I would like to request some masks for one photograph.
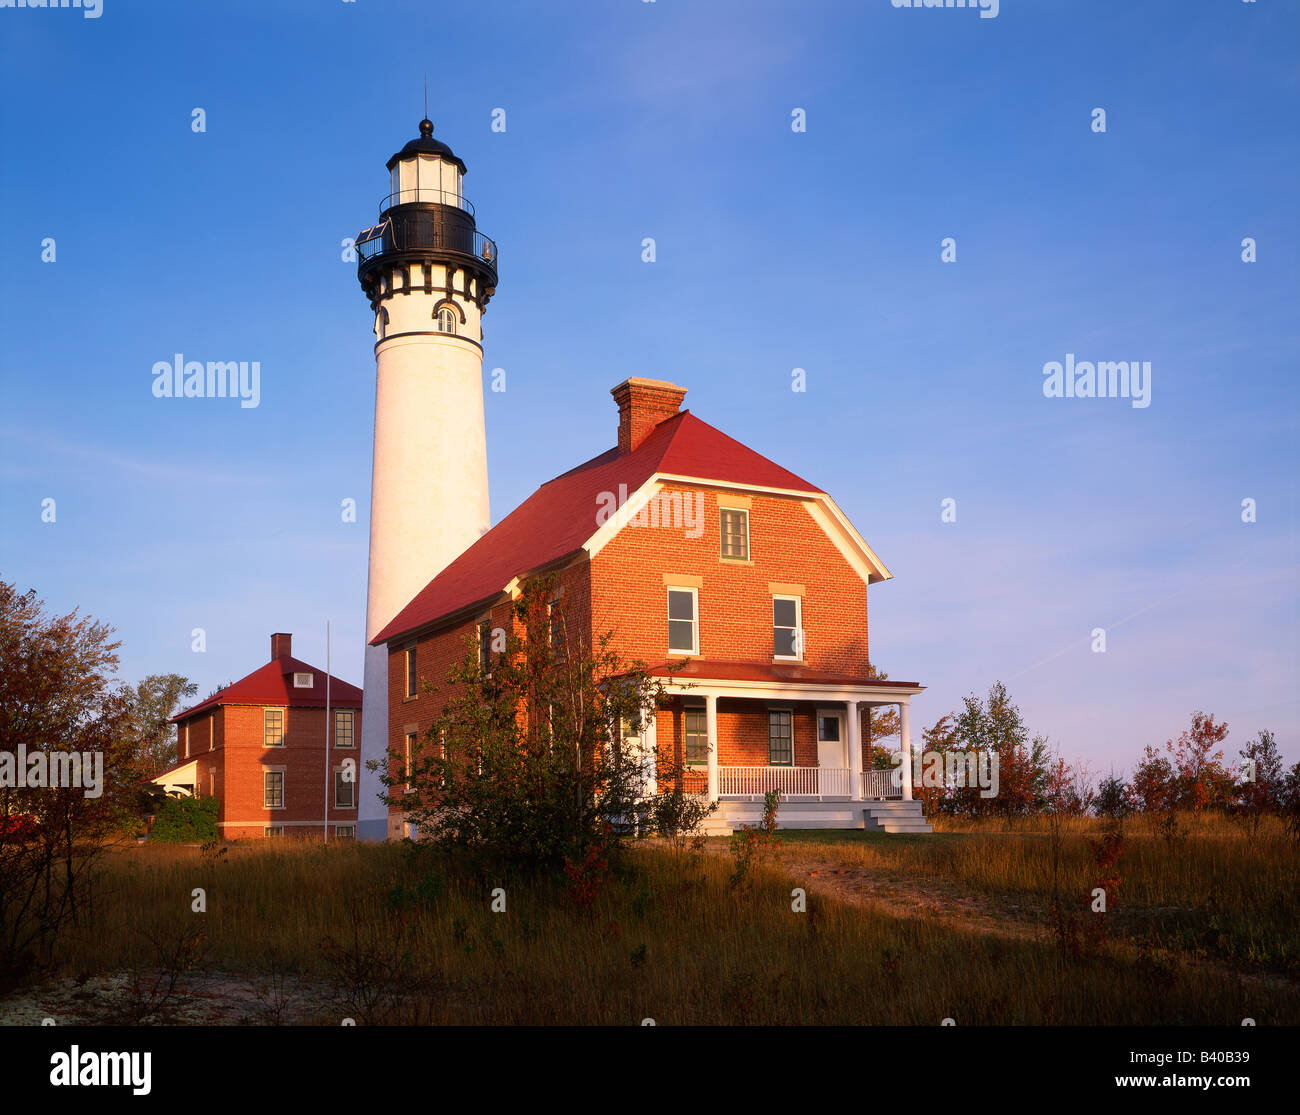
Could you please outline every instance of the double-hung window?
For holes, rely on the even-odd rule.
[[[413,786],[414,759],[417,748],[417,732],[408,732],[405,736],[404,775],[405,789],[410,790]]]
[[[335,726],[334,746],[337,748],[350,749],[354,747],[354,737],[353,733],[354,723],[353,710],[336,710],[334,714]]]
[[[769,710],[769,765],[793,765],[793,713],[789,710]]]
[[[749,555],[748,510],[722,507],[720,511],[720,556],[725,559],[748,561]]]
[[[279,747],[284,745],[284,723],[285,713],[283,709],[277,708],[266,708],[264,712],[264,747]]]
[[[778,658],[799,659],[803,658],[803,634],[801,620],[801,599],[796,596],[779,596],[773,596],[773,621],[774,657]]]
[[[270,809],[284,808],[284,771],[276,770],[266,770],[264,774],[264,807]]]
[[[706,710],[702,707],[687,707],[684,711],[684,759],[687,764],[706,763],[708,756],[708,739]]]
[[[341,769],[336,769],[334,773],[334,786],[335,808],[350,809],[355,807],[355,798],[354,794],[355,782],[350,778],[345,778],[345,772]]]
[[[407,698],[416,697],[418,682],[416,656],[416,647],[412,646],[407,648],[405,652],[405,694]]]
[[[673,653],[698,654],[698,591],[694,588],[669,587],[667,592],[668,602],[668,650]]]

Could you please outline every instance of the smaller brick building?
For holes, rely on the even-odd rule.
[[[323,837],[327,823],[329,837],[356,837],[362,690],[291,656],[291,634],[272,634],[270,662],[175,717],[178,763],[152,781],[170,791],[218,798],[218,826],[223,839],[293,835]]]

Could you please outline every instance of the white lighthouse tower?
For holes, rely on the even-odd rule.
[[[477,231],[474,210],[461,191],[465,165],[448,146],[433,138],[433,124],[426,118],[419,125],[420,134],[387,162],[391,191],[381,204],[379,223],[357,235],[358,277],[374,315],[376,384],[358,837],[374,840],[387,837],[387,812],[377,800],[383,786],[365,763],[384,758],[388,750],[388,651],[368,644],[431,579],[490,527],[482,380],[481,318],[497,283],[497,245]]]

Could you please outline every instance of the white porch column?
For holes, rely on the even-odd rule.
[[[643,712],[644,720],[642,731],[643,765],[643,782],[645,795],[652,796],[657,792],[657,707],[653,707]]]
[[[905,700],[899,702],[900,740],[903,759],[903,773],[902,786],[903,800],[908,801],[913,800],[913,781],[912,758],[910,735],[910,702]]]
[[[847,732],[850,800],[855,801],[862,800],[862,756],[861,723],[858,701],[848,701]]]
[[[717,696],[710,694],[705,694],[706,722],[708,745],[707,760],[707,793],[709,802],[717,802],[719,795],[718,747],[717,716]]]

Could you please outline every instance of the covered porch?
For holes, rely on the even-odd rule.
[[[668,699],[645,724],[647,751],[658,758],[652,781],[663,771],[683,770],[682,788],[720,806],[714,815],[726,830],[757,821],[766,792],[782,792],[778,822],[784,827],[870,828],[873,815],[922,823],[918,802],[913,807],[911,778],[899,777],[898,767],[873,771],[864,745],[863,718],[868,709],[897,707],[904,772],[911,770],[910,698],[923,690],[914,683],[847,677],[787,664],[769,665],[693,661],[679,673],[663,676]]]

